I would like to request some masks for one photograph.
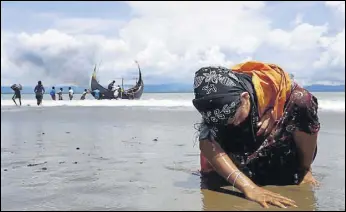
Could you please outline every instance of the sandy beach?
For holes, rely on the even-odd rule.
[[[199,153],[198,144],[194,145],[196,134],[193,125],[199,121],[199,114],[192,110],[182,110],[178,108],[142,107],[60,107],[2,107],[1,122],[1,210],[8,210],[265,210],[258,205],[230,192],[231,188],[226,187],[218,191],[201,189],[201,178],[196,174],[199,167]],[[345,210],[345,184],[345,117],[343,112],[319,112],[322,126],[318,142],[318,154],[313,165],[313,173],[321,183],[320,187],[301,186],[269,187],[267,188],[295,200],[299,206],[298,210]],[[278,210],[273,205],[269,210]]]

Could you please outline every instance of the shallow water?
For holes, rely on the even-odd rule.
[[[63,107],[16,108],[12,106],[1,111],[1,210],[8,210],[265,210],[258,205],[232,194],[230,186],[215,192],[200,188],[201,179],[196,173],[199,167],[199,155],[198,145],[194,146],[195,134],[193,124],[199,121],[199,115],[193,111],[183,111],[174,108],[168,109],[144,107],[140,108],[110,107]],[[306,186],[267,187],[269,189],[295,200],[299,206],[298,210],[345,210],[345,119],[344,113],[320,113],[322,127],[319,139],[319,149],[313,168],[314,174],[321,184],[317,189]],[[269,209],[276,210],[276,206]]]

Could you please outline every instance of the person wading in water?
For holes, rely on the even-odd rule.
[[[12,99],[17,106],[18,106],[15,100],[17,97],[19,100],[20,107],[22,105],[21,100],[21,91],[20,91],[22,88],[23,87],[19,84],[15,84],[11,86],[11,89],[15,92],[12,98]]]
[[[34,90],[36,99],[37,101],[37,105],[41,105],[43,97],[43,95],[45,92],[45,90],[43,86],[41,81],[38,81],[38,84],[36,85]]]

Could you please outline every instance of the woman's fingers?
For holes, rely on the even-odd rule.
[[[295,201],[288,198],[275,193],[268,190],[262,189],[260,189],[258,194],[262,193],[262,195],[255,197],[253,200],[259,203],[262,207],[267,208],[269,208],[268,204],[269,204],[282,208],[293,207],[297,207]]]
[[[280,200],[282,202],[283,200],[285,204],[287,203],[289,205],[295,206],[296,201],[295,203],[295,201],[283,196],[282,195],[271,192],[266,193],[273,198]]]
[[[274,121],[270,123],[268,127],[268,134],[269,134],[273,131],[275,124],[274,126]]]
[[[270,197],[266,197],[266,202],[267,202],[275,206],[282,208],[287,208],[287,206],[296,207],[298,206],[296,205],[291,201],[286,200],[281,198]]]
[[[285,205],[289,206],[298,207],[296,204],[290,201],[289,201],[282,199],[278,199],[275,201],[277,201]]]
[[[265,131],[265,135],[269,135],[272,131],[273,130],[275,125],[275,121],[273,120],[269,120],[268,123],[268,125]]]
[[[295,204],[295,201],[283,196],[274,194],[274,195],[271,196],[280,200],[283,200],[290,203]]]
[[[262,205],[261,206],[265,208],[269,208],[268,203],[267,205],[266,201],[261,201],[258,203]]]
[[[270,203],[275,206],[277,206],[281,208],[287,208],[287,207],[278,201],[274,200],[271,200]]]
[[[268,121],[266,120],[263,122],[262,123],[259,130],[258,129],[257,135],[261,135],[264,131],[265,133],[266,128],[267,130],[268,125]]]
[[[264,134],[265,136],[270,134],[271,131],[269,126],[265,131]]]
[[[317,186],[316,187],[320,186],[320,185],[319,181],[315,180],[312,182],[313,186]]]

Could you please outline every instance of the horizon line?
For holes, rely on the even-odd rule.
[[[346,84],[323,84],[315,83],[317,84],[313,84],[303,85],[303,87],[308,86],[318,85],[329,86],[345,86]],[[167,83],[165,84],[145,84],[146,86],[151,85],[171,85],[173,84],[178,85],[176,84],[181,85],[190,86],[190,83]],[[56,86],[54,87],[61,86],[66,86],[82,87],[86,87],[81,85],[76,85],[70,84],[72,85],[67,84],[63,84],[51,85],[47,84],[49,85],[43,85],[46,86]],[[11,85],[16,84],[18,83],[12,83],[14,84],[5,85],[1,85],[1,87],[11,87]],[[25,85],[21,84],[23,87],[36,86],[36,84],[32,85]],[[133,85],[131,84],[123,84],[126,85]]]

